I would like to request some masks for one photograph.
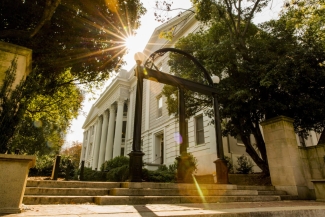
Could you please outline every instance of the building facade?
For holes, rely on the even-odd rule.
[[[85,166],[94,169],[99,169],[104,162],[120,155],[125,156],[132,151],[132,140],[135,109],[136,83],[137,83],[133,67],[130,71],[121,70],[112,82],[103,92],[99,98],[93,105],[83,125],[84,133],[81,160],[85,161]],[[175,159],[179,154],[178,122],[176,117],[168,114],[165,98],[162,94],[163,84],[149,80],[144,80],[142,120],[142,137],[141,148],[144,153],[143,162],[148,169],[155,169],[161,164],[169,165],[174,163]],[[215,132],[214,125],[210,125],[211,119],[200,112],[187,120],[189,145],[187,149],[187,153],[192,153],[198,161],[198,169],[197,174],[211,174],[215,173],[215,165],[213,161],[217,160],[217,153]],[[156,28],[151,37],[144,51],[144,55],[148,56],[156,50],[167,47],[173,47],[179,38],[191,33],[199,30],[200,24],[191,12],[183,14]],[[235,164],[237,157],[246,154],[244,145],[241,140],[229,136],[223,138],[224,152]],[[164,55],[156,60],[155,65],[163,72],[169,72],[168,59],[168,55]],[[320,135],[313,133],[307,140],[302,140],[308,145],[316,145]],[[172,31],[173,39],[170,41],[158,36],[164,31]],[[255,166],[254,171],[259,171],[259,167]]]

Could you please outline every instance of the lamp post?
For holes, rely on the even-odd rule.
[[[143,66],[141,65],[143,62],[145,57],[143,53],[139,52],[134,55],[134,58],[137,64],[135,71],[137,79],[136,98],[135,114],[134,125],[133,138],[132,149],[131,153],[128,154],[130,157],[129,169],[130,173],[130,181],[133,182],[142,182],[142,158],[144,154],[141,150],[141,132],[142,110],[143,89],[143,85],[144,73]]]
[[[217,183],[220,184],[228,184],[228,172],[227,163],[224,158],[223,141],[222,143],[221,125],[220,120],[219,107],[216,93],[212,93],[213,99],[214,115],[215,123],[215,131],[217,146],[217,155],[218,159],[214,162],[216,165],[216,169]],[[212,80],[214,84],[218,84],[220,81],[219,77],[214,75],[213,77],[212,75]]]
[[[219,107],[216,93],[214,93],[212,94],[213,98],[214,116],[215,122],[215,131],[217,144],[219,144],[217,147],[217,155],[219,159],[224,159],[224,155],[222,138],[221,131],[221,125],[220,120]],[[219,77],[214,75],[211,77],[214,84],[218,84],[220,81]]]

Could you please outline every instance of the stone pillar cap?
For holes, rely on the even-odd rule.
[[[271,118],[261,122],[260,124],[263,126],[277,122],[282,121],[286,121],[291,123],[295,122],[293,121],[295,120],[289,117],[283,116],[276,116],[278,117]]]
[[[5,154],[0,154],[0,160],[5,161],[32,161],[29,164],[29,166],[30,168],[35,166],[36,164],[36,156],[34,155],[21,155]]]

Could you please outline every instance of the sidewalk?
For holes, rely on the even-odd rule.
[[[199,217],[204,216],[215,217],[260,217],[265,216],[269,217],[273,216],[288,217],[325,217],[325,202],[305,201],[296,201],[257,202],[224,203],[202,204],[177,204],[173,205],[167,204],[130,205],[107,205],[103,206],[91,204],[59,205],[23,205],[23,213],[2,215],[8,217],[36,216],[37,217],[45,216],[68,217],[93,217],[97,216],[101,217],[105,216],[114,217],[143,217],[166,216],[170,217],[177,216],[194,216]]]

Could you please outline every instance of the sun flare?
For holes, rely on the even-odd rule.
[[[129,53],[134,53],[142,50],[143,49],[141,45],[136,37],[137,36],[129,36],[125,39],[124,44],[127,49]]]

